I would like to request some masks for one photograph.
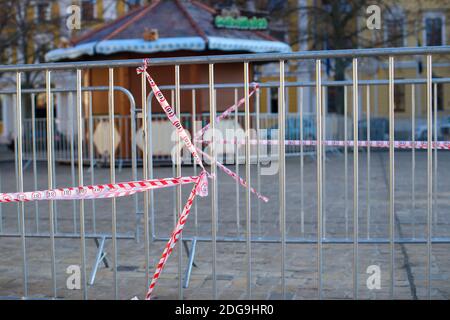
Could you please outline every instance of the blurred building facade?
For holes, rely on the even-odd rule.
[[[69,45],[69,39],[89,28],[94,28],[103,23],[114,20],[148,1],[144,0],[20,0],[12,1],[14,10],[24,10],[22,23],[28,28],[27,33],[21,36],[16,25],[20,21],[14,21],[9,28],[1,31],[7,33],[4,38],[20,38],[3,49],[0,58],[0,64],[40,63],[45,61],[45,55],[47,51],[57,48],[63,48]],[[13,126],[13,113],[14,101],[12,95],[0,95],[0,142],[10,142],[12,138]],[[72,4],[80,7],[80,29],[67,27],[67,19],[75,13],[71,8]],[[15,75],[1,75],[0,80],[0,90],[15,89]],[[32,76],[27,87],[44,87],[44,74],[40,73]],[[41,116],[45,111],[45,99],[38,96],[36,100],[36,115]],[[64,79],[64,75],[54,74],[58,79]],[[23,42],[31,44],[26,47],[22,46]]]

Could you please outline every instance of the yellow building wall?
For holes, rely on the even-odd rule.
[[[425,12],[439,12],[445,14],[445,37],[446,45],[450,45],[450,2],[443,0],[395,0],[391,0],[391,5],[397,5],[404,9],[404,11],[410,13],[406,20],[412,22],[405,26],[407,36],[405,42],[405,46],[414,47],[419,44],[423,47],[423,20]],[[417,73],[417,57],[408,56],[400,57],[395,57],[395,68],[394,75],[396,79],[407,79],[426,78],[426,59],[422,56],[422,73]],[[370,102],[372,115],[375,109],[375,104],[378,100],[378,112],[377,116],[388,117],[388,85],[381,85],[376,89],[372,86],[370,94]],[[416,97],[416,116],[426,115],[426,85],[415,85]],[[412,93],[411,84],[404,85],[404,97],[405,111],[396,111],[396,117],[411,117]],[[379,64],[385,63],[387,67],[378,70],[377,74],[369,77],[360,71],[360,79],[388,79],[388,57],[378,60]],[[450,83],[448,84],[442,84],[443,98],[443,111],[439,111],[439,116],[450,114]],[[291,112],[298,112],[297,88],[289,88],[289,99],[287,109]],[[298,14],[292,14],[289,20],[290,39],[295,40],[298,36],[297,30],[298,22]],[[433,77],[450,77],[450,66],[433,66]],[[360,109],[364,114],[366,111],[366,86],[360,88],[361,99],[360,100]],[[445,63],[450,65],[450,55],[442,55],[438,56],[433,56],[433,64]],[[261,95],[261,112],[267,112],[267,95],[263,89]],[[348,89],[348,108],[349,114],[352,114],[352,95],[351,88]],[[278,81],[278,77],[262,76],[260,82],[265,82]],[[368,39],[373,35],[372,30],[368,30],[361,35]],[[409,62],[412,66],[408,68],[400,67],[401,62]],[[381,13],[382,23],[382,28],[378,31],[384,34],[383,23],[383,12]],[[295,64],[292,64],[289,71],[295,74]],[[296,81],[296,77],[286,77],[286,81]],[[295,51],[298,50],[298,45],[294,44],[291,48]],[[293,7],[298,1],[288,0]],[[306,5],[313,5],[313,0],[308,0]],[[351,79],[351,71],[347,75],[347,79]],[[379,98],[374,98],[376,92]]]

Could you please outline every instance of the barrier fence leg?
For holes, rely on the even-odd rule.
[[[99,242],[98,238],[94,238],[94,241],[97,248],[96,260],[95,260],[92,271],[90,276],[89,285],[93,285],[95,281],[96,274],[98,270],[98,268],[101,262],[103,262],[105,267],[109,269],[109,264],[108,260],[106,256],[106,252],[104,251],[104,247],[106,239],[105,237],[101,237],[101,242]]]
[[[188,288],[189,283],[191,274],[192,272],[192,268],[193,266],[197,267],[194,260],[196,249],[197,243],[197,239],[198,238],[194,237],[191,242],[191,247],[190,251],[186,240],[183,241],[184,246],[188,257],[188,262],[186,270],[184,279],[183,288]]]

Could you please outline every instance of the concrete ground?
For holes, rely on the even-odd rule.
[[[394,245],[394,299],[424,299],[427,295],[427,246],[423,242],[427,233],[427,173],[426,151],[416,152],[415,184],[413,196],[411,151],[395,153],[395,237],[420,242]],[[390,243],[367,243],[376,240],[389,240],[389,153],[372,151],[370,159],[370,180],[367,176],[367,153],[359,152],[359,198],[358,214],[360,243],[358,253],[358,293],[360,299],[390,299]],[[314,299],[318,298],[317,247],[317,213],[316,158],[306,156],[304,165],[303,190],[301,188],[300,157],[289,157],[286,162],[286,235],[288,240],[300,240],[304,243],[287,243],[286,248],[285,273],[286,299]],[[323,243],[322,296],[326,299],[349,299],[353,297],[353,173],[353,153],[349,151],[347,183],[345,183],[344,157],[343,153],[327,153],[324,177],[324,238],[328,241],[339,240],[338,243]],[[260,191],[271,199],[268,203],[260,203],[252,196],[252,211],[251,277],[252,299],[281,299],[281,243],[257,242],[264,239],[280,240],[278,189],[279,175],[262,175]],[[245,242],[219,242],[217,244],[217,291],[219,299],[243,299],[247,297],[247,247]],[[139,242],[133,239],[119,239],[117,243],[118,262],[118,299],[128,299],[137,296],[142,300],[146,291],[144,259],[143,217],[139,214]],[[239,187],[239,203],[237,203],[235,182],[221,172],[218,176],[218,238],[245,238],[246,232],[245,188]],[[28,296],[34,298],[47,298],[52,296],[50,240],[46,238],[26,237],[26,252],[28,279]],[[0,297],[11,298],[24,295],[21,238],[0,237]],[[436,200],[433,212],[433,236],[442,240],[450,239],[449,218],[450,172],[447,168],[450,155],[447,151],[438,151]],[[212,299],[212,247],[210,242],[199,242],[196,248],[195,263],[188,288],[183,290],[184,299]],[[83,290],[69,290],[66,285],[68,265],[80,265],[80,239],[56,238],[56,255],[57,297],[64,299],[81,299]],[[450,243],[434,243],[431,252],[431,296],[435,299],[450,299]],[[154,215],[150,225],[157,237],[168,237],[174,224],[174,205],[175,189],[163,189],[154,192]],[[192,211],[185,228],[184,237],[189,239],[196,235],[207,239],[211,234],[211,197],[197,199],[197,208]],[[86,232],[93,234],[93,206],[96,214],[95,227],[98,234],[111,233],[112,223],[111,200],[85,201]],[[167,263],[154,292],[154,299],[178,299],[178,248]],[[26,227],[27,233],[45,233],[49,231],[48,202],[25,203]],[[59,234],[69,234],[79,230],[79,203],[61,200],[57,205],[57,226]],[[114,299],[113,270],[100,265],[94,285],[88,287],[88,299]],[[136,216],[133,197],[117,199],[118,233],[135,236]],[[17,204],[2,204],[2,234],[18,233]],[[14,164],[7,160],[0,162],[1,191],[16,191]],[[56,186],[73,186],[69,165],[58,165],[56,169]],[[365,272],[370,265],[380,266],[381,289],[368,289],[366,282],[370,274]],[[162,252],[166,241],[151,241],[150,246],[150,277]],[[94,239],[87,239],[87,273],[91,272],[97,252]],[[47,168],[45,163],[38,163],[38,189],[45,189],[47,185]],[[109,168],[95,168],[95,183],[109,182]],[[25,190],[34,190],[32,166],[24,171]],[[155,167],[154,177],[173,177],[172,167]],[[132,179],[130,167],[116,172],[116,181],[128,181]],[[105,248],[109,262],[113,258],[112,241],[107,239]],[[256,166],[252,166],[252,185],[257,186]],[[186,253],[183,249],[181,269],[183,275],[187,260]],[[183,186],[183,205],[192,187]],[[192,167],[183,167],[182,175],[193,175]],[[85,168],[84,183],[90,183],[90,172]],[[139,212],[143,207],[143,196],[139,194]],[[245,167],[240,165],[241,176],[245,173]],[[347,202],[344,194],[347,186]]]

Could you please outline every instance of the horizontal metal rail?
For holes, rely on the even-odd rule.
[[[394,239],[393,244],[427,244],[428,238],[403,238],[401,239]],[[391,240],[387,238],[360,238],[355,240],[360,244],[390,244]],[[278,244],[282,242],[282,237],[251,237],[251,243],[274,243]],[[327,237],[319,241],[323,244],[353,244],[354,240],[345,238],[333,238]],[[294,238],[286,238],[285,241],[289,244],[317,244],[319,239]],[[217,236],[216,241],[226,243],[244,243],[248,241],[245,237],[229,237]],[[183,236],[185,241],[209,242],[211,241],[211,237],[201,237]],[[450,237],[433,237],[430,243],[450,244]],[[169,238],[161,237],[155,237],[153,241],[168,241]]]
[[[238,63],[247,62],[276,62],[280,60],[295,60],[318,59],[340,58],[357,57],[365,57],[396,56],[436,54],[450,54],[450,46],[431,46],[429,47],[375,48],[361,49],[330,50],[318,51],[306,51],[287,53],[268,53],[246,54],[221,55],[166,58],[155,58],[150,60],[149,66],[183,65],[190,64]],[[97,61],[65,62],[34,64],[0,65],[0,73],[7,72],[20,72],[50,70],[57,70],[80,69],[103,68],[137,67],[142,65],[142,59],[132,59],[128,60],[111,60]]]

